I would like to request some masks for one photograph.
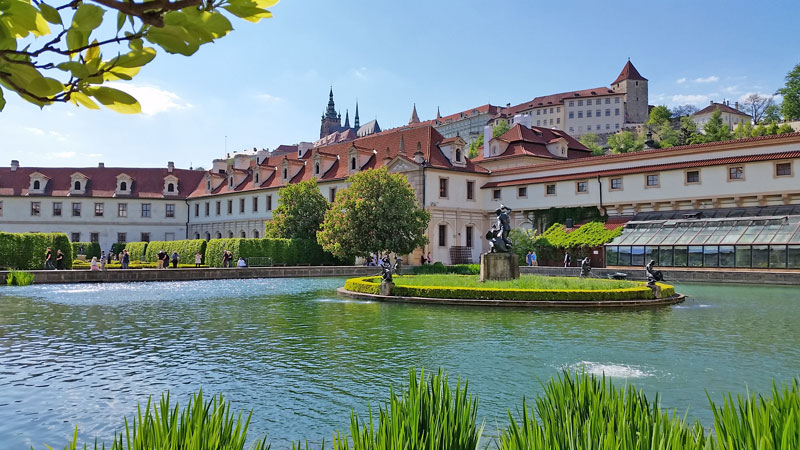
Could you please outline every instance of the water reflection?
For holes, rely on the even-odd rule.
[[[136,403],[168,390],[184,402],[196,389],[226,394],[238,409],[254,409],[252,434],[268,434],[275,448],[285,448],[291,439],[329,440],[333,430],[347,428],[349,410],[363,411],[385,398],[390,385],[403,386],[408,366],[446,369],[469,379],[470,389],[480,395],[480,411],[490,432],[505,421],[506,408],[516,409],[523,395],[530,397],[541,391],[537,377],[545,379],[563,368],[578,368],[632,381],[649,392],[661,391],[664,405],[709,420],[704,388],[715,398],[726,391],[765,390],[773,376],[784,382],[799,374],[800,342],[795,320],[800,312],[800,299],[797,288],[696,285],[679,286],[692,300],[675,307],[629,311],[578,311],[472,308],[371,303],[338,299],[334,290],[344,282],[340,279],[268,279],[159,283],[34,286],[0,289],[0,438],[6,448],[43,448],[43,442],[57,448],[78,424],[85,439],[108,439],[122,424],[122,417],[134,413]]]

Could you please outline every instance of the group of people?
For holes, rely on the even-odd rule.
[[[114,261],[120,261],[121,269],[128,269],[130,264],[130,253],[124,248],[120,253],[116,255],[110,251],[107,255],[105,251],[101,252],[100,258],[96,257],[92,257],[90,264],[90,271],[105,271],[107,265]]]
[[[430,264],[434,263],[433,262],[430,252],[427,252],[427,256],[423,253],[421,256],[421,265]]]
[[[54,256],[50,247],[46,247],[46,252],[44,264],[44,270],[63,270],[66,268],[64,262],[64,254],[59,248]]]
[[[222,257],[222,264],[223,268],[229,268],[233,266],[233,253],[229,250],[224,250]],[[236,264],[237,268],[244,268],[248,267],[246,260],[240,255]]]
[[[536,252],[534,251],[529,251],[526,256],[526,264],[529,266],[538,266],[538,262]]]

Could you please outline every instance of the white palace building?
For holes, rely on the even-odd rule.
[[[165,168],[61,168],[23,167],[16,161],[0,170],[0,232],[64,232],[74,241],[98,241],[105,251],[115,242],[193,238],[260,237],[278,202],[280,187],[316,177],[321,193],[332,201],[353,173],[380,167],[406,175],[421,205],[432,214],[428,230],[429,245],[409,255],[407,261],[417,264],[423,251],[442,263],[476,261],[488,247],[483,237],[494,219],[494,210],[502,203],[511,208],[514,227],[533,227],[541,213],[551,208],[589,207],[609,216],[609,222],[618,224],[705,218],[734,217],[800,223],[800,133],[593,157],[590,151],[564,131],[532,126],[530,115],[514,117],[514,126],[499,138],[487,138],[477,159],[466,158],[467,143],[459,137],[444,138],[429,122],[384,131],[347,142],[319,147],[299,146],[295,153],[271,154],[266,151],[213,161],[213,167],[206,171],[175,169],[171,163]]]

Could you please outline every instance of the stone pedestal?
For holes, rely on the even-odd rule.
[[[519,279],[520,275],[518,257],[513,253],[486,253],[481,255],[480,270],[480,281],[496,280],[500,281],[507,280]]]
[[[662,297],[661,287],[654,283],[652,284],[647,284],[647,288],[648,287],[652,290],[653,294],[656,299],[661,299]]]
[[[382,281],[380,285],[380,295],[386,296],[390,296],[392,290],[395,285],[393,282],[390,282]]]

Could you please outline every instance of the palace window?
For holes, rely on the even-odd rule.
[[[576,184],[576,191],[579,193],[586,193],[588,190],[588,183],[585,181],[578,181]]]
[[[252,197],[252,208],[253,212],[258,212],[258,197]]]
[[[587,118],[592,117],[592,112],[591,110],[587,110],[586,112],[586,116]]]
[[[54,202],[53,205],[53,216],[62,216],[62,203],[60,202]]]
[[[141,206],[141,217],[151,217],[151,204],[149,203],[143,203]]]
[[[583,111],[578,111],[578,118],[583,118]]]
[[[79,202],[73,202],[72,205],[72,216],[75,217],[80,217],[81,215],[81,203]]]
[[[240,198],[239,201],[239,209],[241,214],[245,213],[245,200],[244,198]]]
[[[127,241],[127,234],[122,232],[118,233],[117,234],[117,242],[120,243],[126,243]]]
[[[118,206],[118,217],[127,217],[127,203],[119,203]]]
[[[466,199],[469,200],[474,200],[474,181],[467,181],[466,184]]]
[[[729,180],[740,180],[744,179],[744,177],[743,166],[737,166],[733,167],[730,167],[729,170],[729,177],[728,175]]]
[[[620,103],[620,98],[618,97],[616,97],[614,103],[616,104]]]
[[[95,203],[94,208],[94,215],[97,217],[102,217],[104,214],[104,204],[102,203]]]
[[[659,175],[657,174],[650,174],[646,175],[646,186],[649,187],[658,187],[659,185]]]
[[[80,233],[78,232],[72,232],[71,235],[71,241],[74,242],[80,242]],[[94,240],[93,242],[95,242]]]
[[[40,214],[40,202],[36,201],[38,202],[31,202],[31,216],[39,216]]]
[[[81,182],[79,181],[75,181],[74,184],[74,191],[80,191],[81,189]]]
[[[779,163],[775,165],[776,172],[776,176],[790,176],[792,175],[791,168],[791,163]]]
[[[93,232],[91,233],[90,234],[90,242],[95,243],[99,242],[99,233],[97,232]],[[81,233],[77,233],[78,235]]]
[[[493,199],[497,200],[500,199],[501,199],[501,189],[494,189],[493,192]]]
[[[173,192],[175,191],[175,187],[174,183],[169,183],[167,187],[167,191],[169,192]]]
[[[578,106],[583,106],[583,100],[578,100]]]
[[[272,209],[272,195],[267,195],[266,198],[266,209],[269,211],[273,210]]]
[[[194,215],[195,217],[199,217],[200,207],[199,203],[194,205]]]
[[[332,187],[333,188],[329,188],[329,202],[332,203],[335,201],[336,195],[336,188]]]
[[[204,208],[205,210],[205,216],[209,216],[210,212],[210,202],[205,202]]]
[[[438,244],[441,248],[447,245],[447,238],[446,234],[447,226],[441,223],[438,227]]]
[[[556,185],[554,184],[547,184],[546,187],[546,195],[556,195]]]
[[[40,181],[38,180],[34,180],[33,185],[33,189],[35,190],[39,190],[40,188]]]
[[[233,208],[233,204],[232,200],[228,200],[227,203],[227,214],[230,215],[232,214]]]
[[[519,187],[518,190],[518,197],[527,197],[527,187]]]
[[[686,174],[686,183],[689,184],[698,183],[700,182],[699,171],[694,170],[696,171],[687,171]]]
[[[610,104],[610,98],[606,98],[605,100],[605,104]]]
[[[466,247],[471,248],[473,247],[473,227],[471,226],[466,226],[465,231],[465,243]]]
[[[613,190],[617,190],[622,189],[623,185],[622,184],[622,178],[612,178],[611,180],[611,184],[610,188]]]
[[[439,181],[439,197],[442,198],[447,198],[448,196],[448,179],[446,178],[440,178]]]
[[[175,217],[175,204],[166,204],[166,212],[165,217],[170,218],[171,218]]]
[[[620,114],[620,110],[619,108],[615,108],[615,116],[621,115]]]
[[[574,113],[575,112],[571,111],[568,113],[568,117],[571,119],[575,118],[574,117]]]

